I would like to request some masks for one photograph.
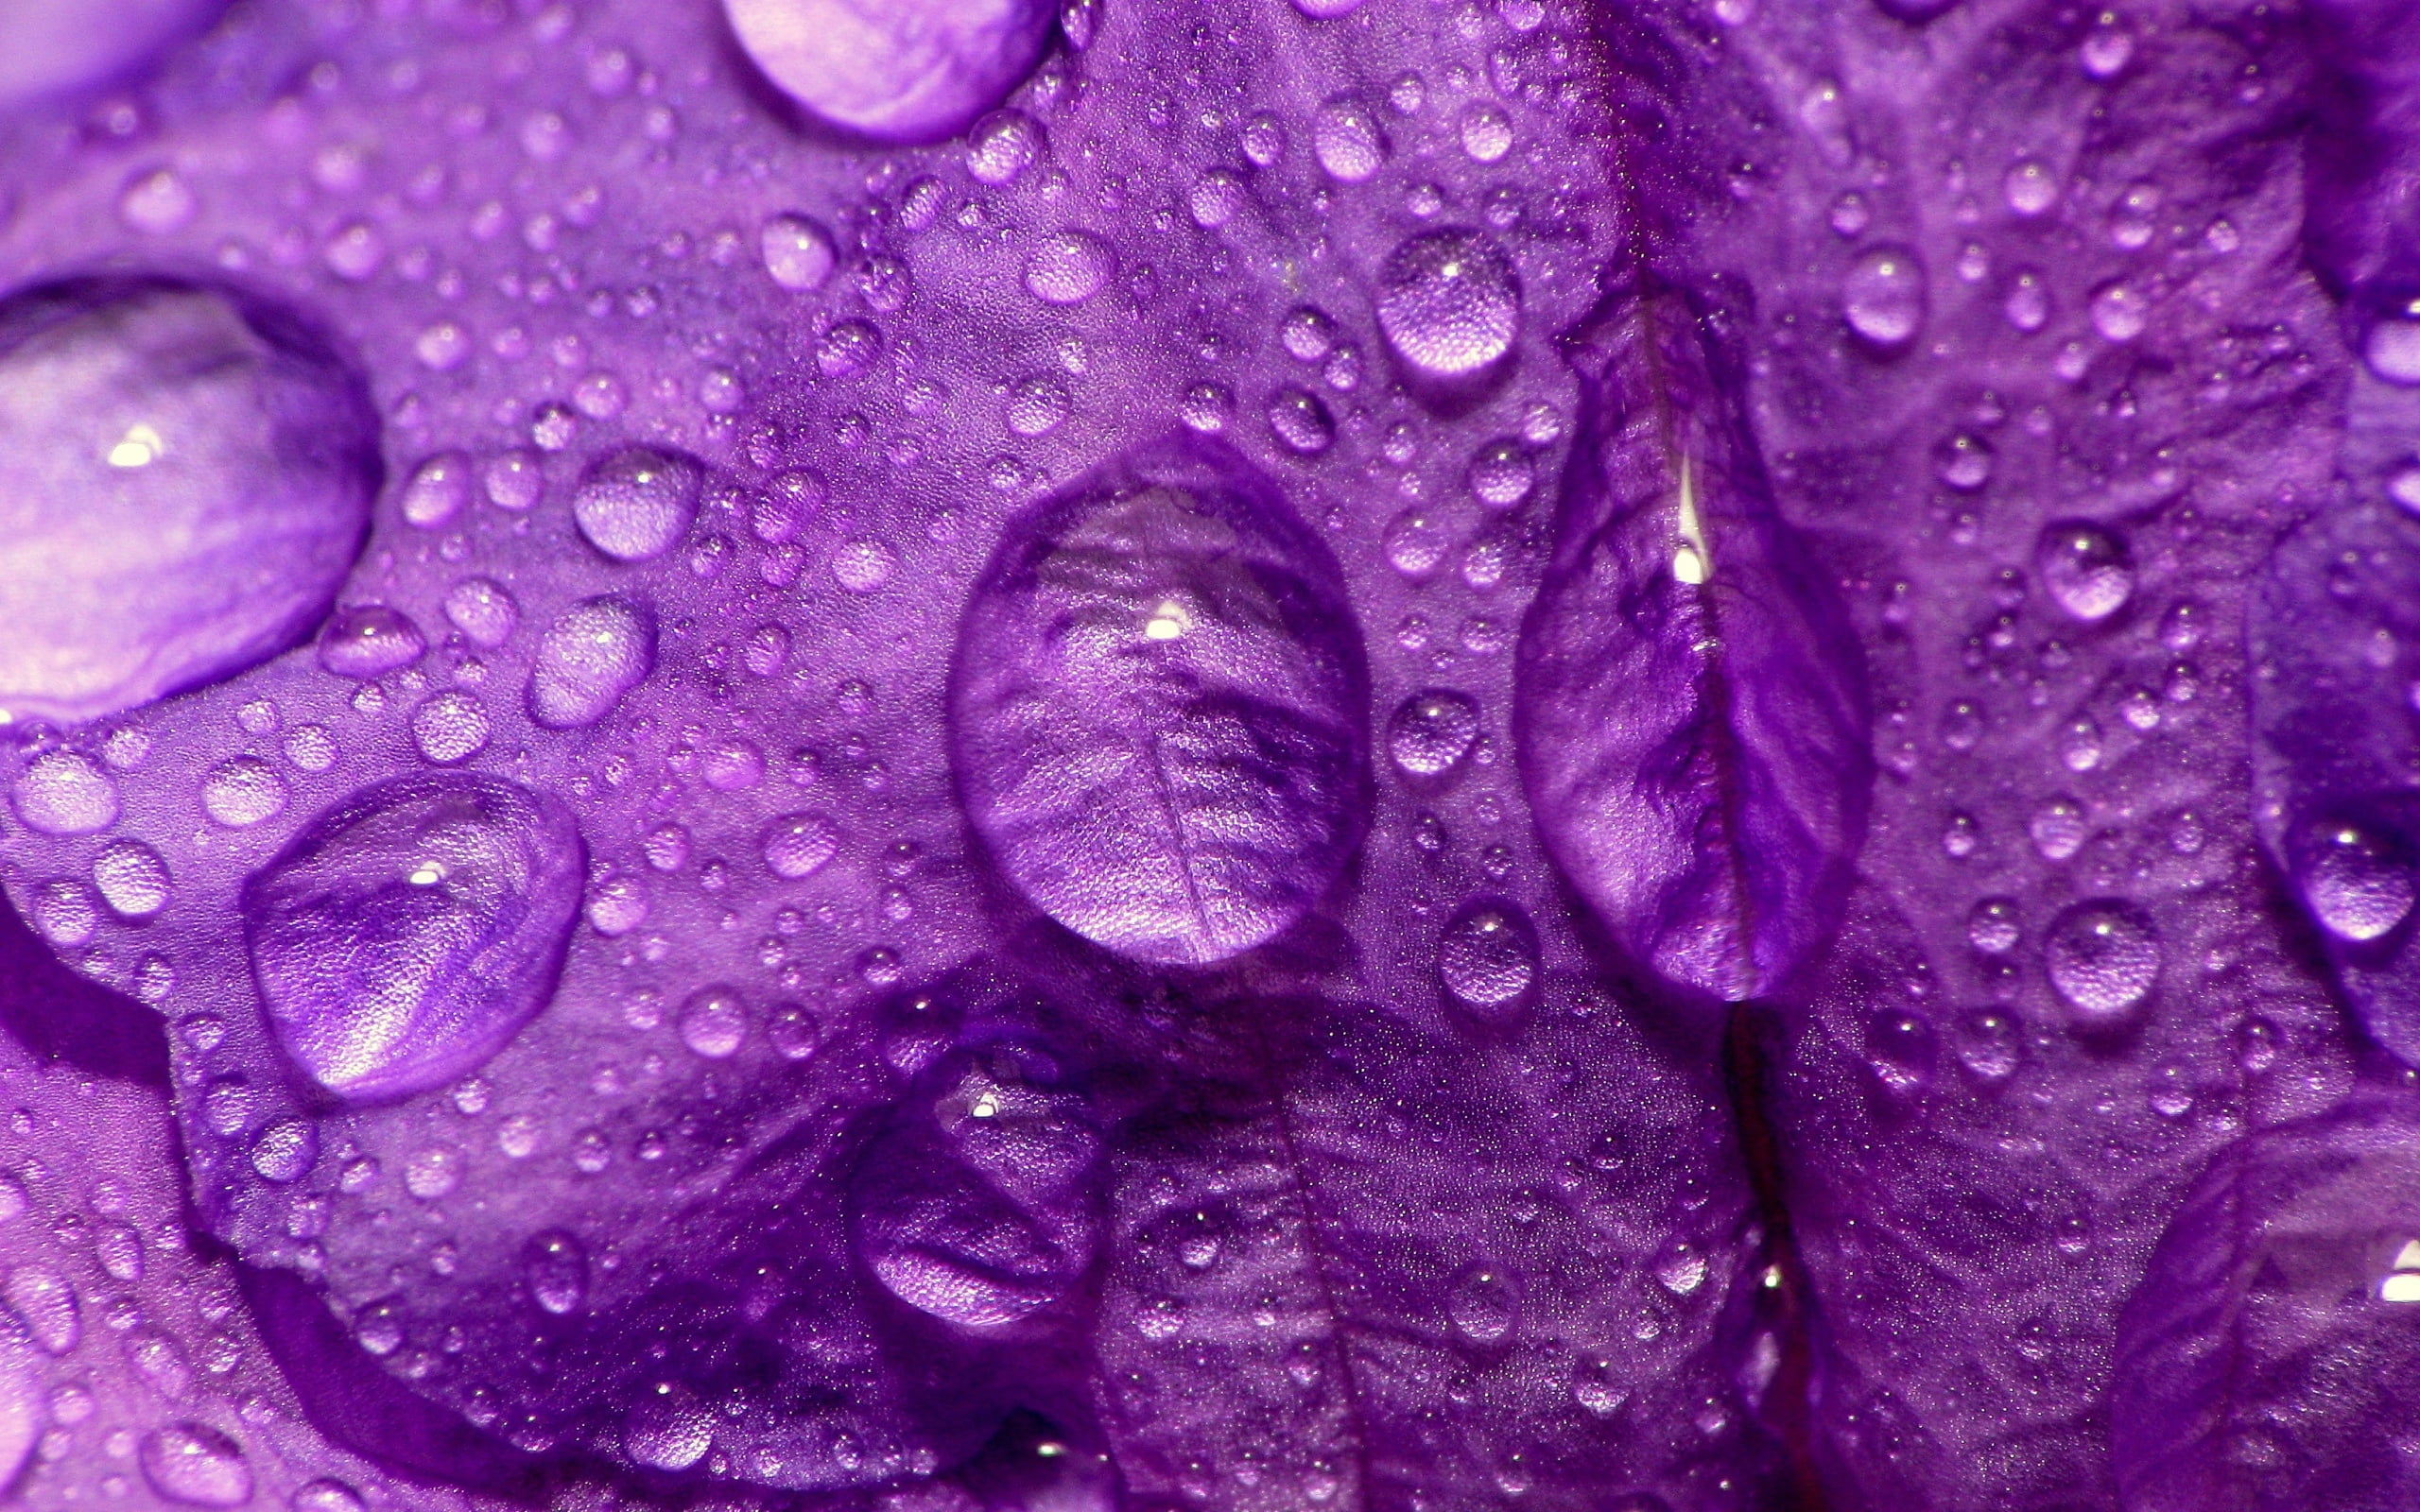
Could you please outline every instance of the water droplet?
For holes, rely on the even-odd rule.
[[[406,523],[421,529],[436,529],[451,522],[471,502],[475,463],[466,454],[458,451],[436,454],[422,462],[412,472],[398,495],[398,511]]]
[[[2113,343],[2128,342],[2139,335],[2147,326],[2150,309],[2148,299],[2133,286],[2122,283],[2111,283],[2097,288],[2090,297],[2089,311],[2091,322],[2103,338]],[[2420,348],[2415,348],[2415,357],[2420,359]],[[2415,379],[2420,379],[2420,369],[2415,369]]]
[[[1433,571],[1443,558],[1450,546],[1450,539],[1440,522],[1426,510],[1415,507],[1396,515],[1382,532],[1382,547],[1392,566],[1407,576],[1417,578]]]
[[[2060,186],[2054,171],[2038,160],[2024,158],[2009,168],[2004,182],[2004,195],[2010,209],[2020,216],[2032,217],[2044,214],[2055,204],[2060,193]]]
[[[1474,163],[1492,163],[1501,160],[1510,150],[1513,141],[1513,130],[1509,117],[1497,106],[1482,101],[1465,107],[1460,121],[1460,140],[1465,153]]]
[[[809,113],[851,134],[892,144],[932,143],[946,139],[1010,94],[1034,68],[1052,33],[1060,7],[1025,0],[969,6],[950,0],[899,0],[871,7],[852,0],[724,0],[723,10],[741,47],[768,79]]]
[[[1490,508],[1510,509],[1524,501],[1535,487],[1536,467],[1528,450],[1517,440],[1508,438],[1494,440],[1481,447],[1473,458],[1468,471],[1468,483],[1475,496]]]
[[[2004,317],[2014,330],[2027,334],[2038,331],[2047,323],[2049,316],[2049,300],[2048,284],[2043,275],[2033,270],[2021,270],[2014,275],[2003,306]]]
[[[1092,298],[1105,285],[1115,266],[1115,256],[1105,242],[1084,232],[1063,231],[1042,237],[1027,264],[1024,275],[1026,287],[1037,299],[1048,304],[1063,306],[1079,304]]]
[[[1331,19],[1348,14],[1358,9],[1366,0],[1294,0],[1296,8],[1303,15],[1314,19]]]
[[[2011,899],[1994,898],[1979,902],[1970,913],[1967,931],[1969,941],[1976,950],[1992,954],[2004,954],[2014,949],[2021,937],[2017,904]]]
[[[440,765],[462,762],[485,748],[492,732],[492,723],[485,706],[475,696],[465,692],[450,691],[431,696],[416,708],[409,723],[415,745],[425,759]]]
[[[1456,1330],[1469,1342],[1479,1345],[1496,1344],[1512,1332],[1518,1315],[1518,1300],[1506,1274],[1498,1267],[1481,1264],[1467,1268],[1447,1290],[1447,1313]]]
[[[652,673],[655,658],[655,627],[652,614],[639,606],[609,595],[580,601],[566,611],[543,634],[533,662],[527,695],[530,716],[547,729],[569,729],[596,723]]]
[[[199,199],[190,184],[172,168],[164,166],[137,173],[126,182],[118,203],[120,218],[130,230],[161,235],[180,230],[191,222],[199,208]]]
[[[2007,1009],[1986,1008],[1968,1014],[1962,1024],[1957,1054],[1961,1062],[1971,1074],[1988,1084],[2002,1082],[2017,1069],[2022,1057],[2022,1033],[2015,1019]]]
[[[94,860],[93,874],[101,896],[114,912],[129,919],[149,918],[164,906],[170,897],[170,880],[167,868],[155,850],[138,840],[118,840],[104,848]]]
[[[1388,156],[1389,145],[1374,112],[1356,95],[1332,96],[1314,112],[1311,129],[1314,157],[1330,176],[1343,183],[1357,183],[1374,177]]]
[[[2071,905],[2053,921],[2044,940],[2045,970],[2051,983],[2075,1012],[2081,1026],[2095,1027],[2122,1022],[2148,996],[2162,962],[2158,942],[2149,921],[2130,904],[2114,901],[2099,901]]]
[[[1204,229],[1216,229],[1226,225],[1244,210],[1249,202],[1249,194],[1240,176],[1226,168],[1214,168],[1203,173],[1194,183],[1188,197],[1188,206],[1195,223]]]
[[[254,1170],[263,1179],[277,1184],[292,1183],[308,1175],[319,1156],[319,1137],[316,1124],[309,1119],[288,1118],[269,1125],[254,1139],[250,1157]]]
[[[229,828],[249,828],[275,817],[284,811],[289,796],[289,787],[268,762],[257,757],[238,756],[218,764],[204,776],[200,795],[203,810],[214,821]]]
[[[1448,773],[1469,753],[1479,733],[1478,707],[1467,696],[1450,690],[1430,689],[1414,694],[1400,704],[1390,718],[1386,735],[1389,753],[1404,772],[1418,777],[1437,777]]]
[[[450,1194],[458,1187],[463,1172],[464,1161],[460,1152],[449,1146],[439,1145],[417,1150],[405,1161],[404,1177],[406,1189],[413,1197],[425,1201],[435,1201]]]
[[[735,1056],[746,1039],[747,1018],[744,1003],[733,988],[710,986],[693,994],[683,1006],[677,1028],[683,1043],[701,1058],[717,1060]]]
[[[0,573],[0,713],[76,724],[230,676],[287,649],[316,628],[358,553],[381,466],[376,416],[353,366],[317,343],[303,321],[248,297],[160,279],[102,275],[39,285],[0,301],[0,497],[11,502]]]
[[[30,762],[11,786],[11,801],[20,818],[28,828],[44,834],[64,835],[90,833],[114,824],[119,815],[119,798],[112,781],[91,760],[71,751],[50,751]]]
[[[218,1429],[198,1422],[184,1421],[164,1426],[143,1436],[137,1457],[143,1475],[157,1496],[177,1504],[208,1507],[234,1507],[251,1501],[254,1478],[240,1445]]]
[[[1322,311],[1311,306],[1297,306],[1281,318],[1278,329],[1279,343],[1289,355],[1301,362],[1315,362],[1327,354],[1335,345],[1337,331],[1335,320]]]
[[[2113,12],[2103,12],[2093,25],[2079,46],[2079,62],[2085,73],[2092,77],[2104,80],[2115,77],[2132,58],[2135,46],[2134,38]]]
[[[518,625],[519,606],[507,588],[488,577],[470,577],[455,584],[448,592],[443,607],[448,619],[472,644],[489,650],[509,642]]]
[[[368,1512],[367,1503],[358,1491],[344,1482],[329,1478],[319,1478],[297,1488],[289,1502],[289,1512]]]
[[[1297,455],[1311,456],[1324,453],[1335,441],[1335,422],[1323,401],[1308,389],[1289,385],[1275,390],[1268,403],[1267,419],[1272,434],[1281,445]]]
[[[2063,862],[2077,853],[2089,836],[2089,826],[2082,806],[2070,799],[2057,799],[2047,804],[2029,820],[2029,833],[2038,851],[2047,861]]]
[[[1854,334],[1881,348],[1895,348],[1910,342],[1920,331],[1927,310],[1924,266],[1913,251],[1902,247],[1879,247],[1861,254],[1851,266],[1842,284],[1843,316]]]
[[[1535,932],[1527,917],[1515,904],[1498,900],[1482,900],[1464,905],[1444,927],[1440,938],[1438,967],[1445,987],[1459,1002],[1475,1008],[1501,1009],[1523,999],[1534,983],[1539,963]]]
[[[1203,383],[1191,386],[1180,400],[1179,417],[1186,427],[1200,435],[1217,435],[1225,430],[1234,414],[1236,401],[1231,391],[1217,383]]]
[[[1908,1009],[1893,1009],[1876,1013],[1867,1024],[1866,1050],[1868,1064],[1889,1091],[1900,1096],[1910,1096],[1925,1091],[1932,1083],[1938,1057],[1937,1036],[1929,1021],[1923,1014]]]
[[[1004,418],[1008,431],[1020,437],[1036,438],[1051,433],[1070,416],[1073,402],[1064,384],[1047,373],[1027,377],[1011,387]]]
[[[1476,231],[1448,228],[1414,235],[1397,246],[1380,268],[1375,309],[1381,329],[1402,360],[1426,373],[1445,378],[1477,372],[1505,355],[1519,334],[1522,303],[1520,284],[1512,261],[1493,239]]]
[[[2358,942],[2375,940],[2394,930],[2410,914],[2416,897],[2411,861],[2391,833],[2344,820],[2315,825],[2298,849],[2301,888],[2306,902],[2322,925],[2342,939]]]
[[[2072,522],[2053,524],[2046,529],[2037,552],[2037,567],[2048,594],[2066,612],[2081,621],[2095,622],[2110,617],[2128,602],[2135,583],[2135,570],[2123,541],[2112,532],[2093,524]]]
[[[82,1337],[79,1298],[68,1281],[55,1270],[40,1264],[18,1265],[9,1272],[5,1289],[6,1301],[28,1328],[33,1341],[45,1354],[62,1356],[73,1353]]]
[[[2381,380],[2402,386],[2420,385],[2420,318],[2390,318],[2377,320],[2369,330],[2363,349],[2367,366]]]
[[[831,569],[835,580],[849,593],[863,594],[878,592],[890,582],[898,564],[897,552],[885,541],[872,540],[854,540],[842,543],[834,554]]]
[[[544,496],[545,480],[544,459],[537,452],[516,448],[494,456],[480,470],[483,492],[493,506],[509,512],[525,512],[535,507]]]
[[[444,774],[399,778],[360,791],[318,816],[243,889],[243,913],[252,967],[279,1042],[302,1070],[349,1102],[376,1101],[447,1085],[487,1061],[550,997],[580,893],[586,855],[572,816],[552,800],[489,776]]]
[[[581,535],[602,554],[622,562],[648,561],[669,550],[686,535],[695,518],[704,471],[693,457],[654,447],[631,445],[592,463],[575,491],[572,509]]]
[[[522,1248],[522,1268],[532,1297],[543,1311],[556,1316],[569,1315],[581,1310],[589,1282],[588,1260],[583,1245],[573,1235],[562,1229],[549,1229],[532,1236]]]
[[[767,866],[775,875],[794,882],[813,875],[837,855],[838,837],[837,827],[825,816],[809,812],[781,816],[769,823],[764,833],[762,850]]]
[[[320,664],[330,672],[352,679],[375,679],[415,662],[426,651],[426,639],[410,618],[400,611],[380,604],[363,604],[338,610],[322,633],[318,652]]]
[[[816,220],[799,214],[780,214],[767,219],[759,233],[759,251],[768,273],[779,287],[797,292],[812,292],[825,285],[838,264],[838,250],[829,232]]]
[[[687,1470],[704,1458],[712,1445],[713,1420],[706,1407],[683,1386],[660,1383],[629,1412],[624,1428],[624,1446],[631,1457],[641,1465],[665,1471]]]
[[[1002,186],[1019,178],[1041,154],[1043,140],[1041,129],[1029,117],[1013,111],[999,111],[984,118],[969,132],[965,159],[969,174],[980,182]]]
[[[1272,114],[1263,112],[1254,114],[1246,121],[1239,135],[1239,142],[1248,160],[1257,166],[1265,168],[1272,166],[1282,160],[1288,147],[1288,137],[1282,123]]]
[[[1942,443],[1935,452],[1936,472],[1945,486],[1962,492],[1971,492],[1980,490],[1990,478],[1995,459],[1994,448],[1980,438],[1962,433]]]

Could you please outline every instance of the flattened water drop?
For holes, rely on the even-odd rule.
[[[159,279],[112,275],[37,285],[0,301],[0,713],[74,724],[230,676],[294,645],[320,620],[358,553],[381,474],[377,422],[361,377],[301,319],[286,310],[220,290]]]
[[[652,614],[641,605],[610,595],[582,600],[564,612],[542,636],[532,665],[527,701],[532,718],[548,729],[573,729],[596,723],[652,673],[655,657],[655,626]]]
[[[1414,694],[1400,703],[1389,720],[1386,738],[1388,751],[1401,770],[1415,777],[1440,777],[1451,771],[1469,752],[1479,735],[1478,708],[1467,696],[1446,689],[1429,689]]]
[[[2109,530],[2086,523],[2067,522],[2047,527],[2037,551],[2037,567],[2046,591],[2059,607],[2076,619],[2090,623],[2108,618],[2127,604],[2135,584],[2135,570],[2124,541]]]
[[[1501,900],[1481,900],[1464,906],[1447,923],[1439,937],[1438,969],[1448,991],[1461,1004],[1475,1008],[1499,1010],[1519,1002],[1533,987],[1538,970],[1538,945],[1533,925],[1516,905]]]
[[[1107,245],[1098,238],[1080,231],[1063,231],[1042,237],[1027,264],[1024,277],[1027,289],[1040,301],[1053,305],[1076,305],[1089,300],[1103,287],[1115,266],[1115,256]]]
[[[289,798],[289,787],[272,765],[261,758],[238,755],[217,765],[203,776],[200,794],[202,810],[216,823],[232,829],[249,828],[273,818],[283,812]]]
[[[1330,886],[1357,841],[1367,771],[1360,733],[1368,686],[1337,566],[1270,482],[1226,446],[1187,437],[1160,441],[1099,468],[1014,523],[992,560],[962,621],[949,699],[952,754],[975,828],[1000,868],[1036,906],[1080,935],[1137,960],[1193,965],[1228,958],[1289,928]]]
[[[2095,1028],[2125,1022],[2149,995],[2161,965],[2160,944],[2148,919],[2129,903],[2104,900],[2072,905],[2054,919],[2044,940],[2044,966],[2051,984],[2074,1012],[2079,1027]]]
[[[694,522],[704,472],[695,458],[661,448],[631,445],[592,463],[574,492],[573,514],[581,535],[600,552],[617,561],[637,562],[654,559],[681,541]]]
[[[1851,331],[1879,348],[1893,349],[1911,343],[1924,323],[1927,304],[1924,266],[1913,251],[1902,247],[1882,247],[1866,251],[1851,266],[1841,288],[1843,316]]]
[[[1519,334],[1522,305],[1521,285],[1511,259],[1492,237],[1475,230],[1447,228],[1412,236],[1397,246],[1379,269],[1376,312],[1381,330],[1403,361],[1433,377],[1458,377],[1480,370],[1506,354]]]
[[[1049,37],[1058,8],[1033,0],[724,0],[724,12],[747,55],[782,92],[823,122],[876,141],[898,144],[929,143],[948,137],[1007,96],[1035,66]]]
[[[2304,900],[2321,924],[2341,939],[2356,942],[2377,940],[2394,930],[2410,915],[2416,897],[2413,865],[2398,836],[2380,827],[2369,827],[2347,820],[2312,825],[2302,841],[2296,870]]]
[[[142,1438],[137,1457],[144,1478],[161,1499],[182,1505],[219,1508],[239,1506],[251,1500],[254,1477],[242,1449],[231,1436],[206,1424],[185,1420],[156,1429]]]
[[[1386,160],[1390,146],[1374,111],[1356,95],[1340,95],[1323,102],[1314,113],[1312,125],[1313,152],[1323,169],[1340,182],[1357,183],[1374,176]]]
[[[571,816],[552,799],[491,776],[446,774],[402,778],[364,789],[318,816],[244,888],[242,904],[251,966],[278,1041],[300,1069],[347,1102],[369,1102],[424,1091],[458,1078],[486,1061],[544,1006],[553,990],[584,881],[585,850]]]
[[[322,667],[342,677],[366,679],[377,678],[409,665],[424,653],[427,642],[416,624],[406,614],[381,604],[361,604],[339,610],[330,620],[320,638],[318,656]]]
[[[115,823],[120,811],[116,787],[95,763],[76,752],[60,750],[44,753],[28,764],[10,786],[11,804],[26,827],[46,835],[88,834]]]

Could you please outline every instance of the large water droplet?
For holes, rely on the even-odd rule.
[[[2046,591],[2059,607],[2077,619],[2091,622],[2108,618],[2127,603],[2135,583],[2135,570],[2123,540],[2100,526],[2073,522],[2054,524],[2046,529],[2037,551],[2037,565]]]
[[[1849,269],[1842,285],[1843,317],[1855,334],[1878,347],[1894,348],[1910,343],[1922,328],[1927,306],[1924,266],[1913,251],[1901,247],[1879,247],[1861,254]]]
[[[981,182],[997,185],[1009,183],[1019,178],[1042,152],[1043,140],[1041,129],[1031,118],[1014,111],[998,111],[979,121],[968,134],[965,160],[969,175]]]
[[[216,822],[229,828],[249,828],[275,817],[285,810],[290,793],[286,783],[268,762],[254,756],[236,756],[216,765],[203,776],[200,794],[202,809]]]
[[[1334,443],[1336,429],[1332,415],[1318,395],[1303,387],[1289,385],[1281,387],[1271,394],[1266,413],[1271,433],[1281,445],[1297,455],[1311,456],[1322,454]]]
[[[1500,1009],[1524,998],[1534,983],[1538,966],[1538,945],[1533,926],[1518,906],[1501,900],[1480,900],[1466,905],[1447,923],[1441,936],[1438,957],[1440,973],[1448,990],[1463,1005],[1481,1009]]]
[[[1392,252],[1379,271],[1376,311],[1380,327],[1398,354],[1409,364],[1432,376],[1448,377],[1473,373],[1502,357],[1519,335],[1522,302],[1519,280],[1510,258],[1493,239],[1476,231],[1449,228],[1410,236]]]
[[[1074,931],[1136,959],[1182,964],[1218,961],[1257,945],[1291,925],[1327,887],[1357,835],[1366,685],[1338,569],[1269,480],[1227,448],[1185,436],[1114,460],[1029,512],[1007,532],[963,620],[950,697],[953,755],[975,826],[989,851],[1029,901]]]
[[[1452,1284],[1447,1295],[1447,1312],[1457,1331],[1471,1343],[1485,1345],[1500,1342],[1512,1330],[1519,1314],[1517,1298],[1507,1274],[1499,1267],[1482,1264],[1470,1267]]]
[[[531,1297],[543,1311],[558,1316],[572,1314],[583,1306],[589,1281],[587,1252],[576,1236],[557,1228],[533,1235],[522,1248],[522,1267]]]
[[[426,650],[426,639],[408,615],[381,604],[363,604],[343,609],[332,617],[320,641],[319,659],[324,668],[344,677],[366,679],[383,676],[416,662]]]
[[[624,1447],[633,1460],[646,1467],[667,1471],[686,1470],[705,1457],[713,1442],[713,1418],[705,1405],[684,1387],[669,1383],[654,1385],[628,1414],[624,1429]]]
[[[1313,152],[1323,169],[1340,182],[1357,183],[1374,176],[1388,157],[1388,143],[1374,112],[1356,95],[1340,95],[1323,102],[1314,113],[1312,125]]]
[[[849,132],[889,143],[928,143],[947,138],[1009,94],[1036,65],[1052,29],[1058,7],[1036,0],[890,0],[871,5],[859,0],[724,0],[724,10],[744,51],[768,78],[810,113]]]
[[[2044,942],[2046,974],[2084,1027],[2122,1022],[2149,994],[2161,964],[2159,944],[2150,922],[2130,904],[2114,901],[2099,901],[2071,905],[2053,921]]]
[[[611,595],[582,600],[564,612],[542,636],[530,673],[527,704],[532,718],[548,729],[570,729],[596,723],[652,673],[655,657],[655,627],[652,614],[640,606]]]
[[[684,538],[695,518],[704,471],[693,457],[656,447],[631,445],[592,463],[576,490],[572,508],[581,535],[608,558],[626,562],[647,561],[662,555]]]
[[[838,849],[838,830],[831,820],[812,812],[778,816],[765,830],[762,850],[769,869],[785,880],[801,880],[816,873],[833,858]]]
[[[781,287],[797,292],[811,292],[823,286],[838,265],[838,252],[830,233],[818,222],[803,215],[784,214],[769,217],[759,232],[759,251],[769,277]]]
[[[398,779],[360,791],[318,817],[243,889],[243,913],[253,971],[279,1041],[298,1066],[333,1092],[356,1103],[406,1095],[458,1078],[488,1059],[543,1007],[553,989],[584,881],[584,848],[571,816],[553,800],[493,777],[449,774]]]
[[[708,1060],[725,1059],[737,1053],[745,1041],[748,1020],[744,1002],[734,988],[718,986],[700,988],[685,1002],[679,1016],[678,1030],[683,1044],[695,1054]]]
[[[443,605],[448,621],[474,644],[489,650],[503,645],[510,637],[519,624],[519,606],[508,589],[490,578],[473,576],[456,584],[448,593]]]
[[[43,834],[63,835],[89,833],[113,825],[120,812],[116,787],[95,764],[78,753],[60,750],[43,753],[26,765],[10,786],[11,805],[26,827]]]
[[[218,1508],[239,1506],[251,1499],[254,1477],[240,1446],[223,1432],[203,1423],[184,1421],[156,1429],[142,1439],[137,1456],[144,1477],[157,1495],[169,1502],[184,1505]]]
[[[457,690],[432,695],[416,708],[409,722],[414,743],[425,760],[438,765],[453,765],[469,759],[486,747],[493,727],[484,704],[475,695]]]
[[[165,905],[170,894],[170,877],[165,864],[152,848],[137,840],[119,840],[104,848],[94,860],[93,876],[102,897],[119,916],[133,919],[148,918]]]
[[[1069,230],[1044,236],[1028,261],[1024,276],[1027,288],[1036,299],[1052,305],[1075,305],[1090,299],[1103,287],[1115,266],[1115,256],[1105,242],[1086,232]]]
[[[2363,347],[2365,362],[2379,379],[2401,386],[2420,385],[2420,318],[2382,318],[2370,327]]]
[[[1469,753],[1479,733],[1478,708],[1467,696],[1446,689],[1428,689],[1405,698],[1390,717],[1386,736],[1389,754],[1406,773],[1418,777],[1439,777],[1450,771]]]
[[[2358,942],[2377,939],[2390,933],[2410,915],[2415,900],[2415,881],[2411,859],[2391,833],[2347,821],[2315,825],[2300,849],[2300,884],[2306,902],[2323,926],[2342,939]]]
[[[104,276],[36,286],[0,301],[0,713],[80,722],[234,674],[297,644],[322,617],[359,550],[381,472],[377,423],[360,377],[296,316],[248,298],[164,280]]]

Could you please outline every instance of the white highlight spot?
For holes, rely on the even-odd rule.
[[[1711,555],[1695,505],[1693,458],[1683,456],[1681,466],[1676,527],[1680,541],[1674,553],[1672,569],[1675,578],[1684,584],[1700,585],[1708,580],[1711,571]]]
[[[1151,641],[1164,642],[1180,639],[1192,626],[1192,620],[1183,605],[1172,599],[1164,599],[1156,607],[1144,627],[1145,636]]]
[[[124,437],[111,447],[106,455],[109,465],[122,469],[134,469],[147,466],[165,452],[164,441],[158,432],[147,422],[137,421],[129,428]]]

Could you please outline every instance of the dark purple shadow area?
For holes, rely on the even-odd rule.
[[[5,899],[0,899],[0,1026],[39,1061],[68,1066],[88,1074],[127,1081],[167,1094],[170,1083],[166,1031],[160,1015],[117,992],[81,976],[56,959]]]

